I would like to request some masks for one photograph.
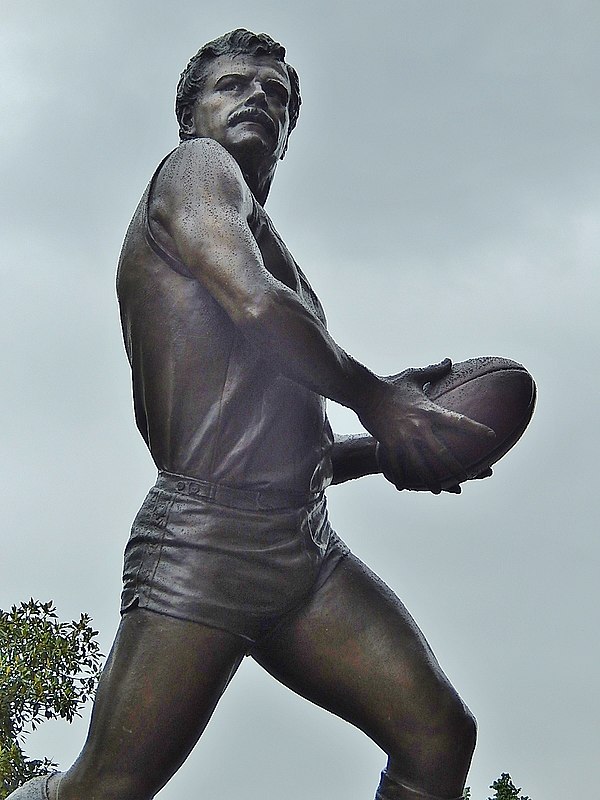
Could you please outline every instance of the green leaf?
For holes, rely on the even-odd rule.
[[[51,760],[29,760],[20,746],[27,735],[46,719],[61,718],[71,721],[78,715],[83,704],[89,699],[97,684],[102,658],[89,615],[82,613],[79,621],[59,622],[53,601],[42,603],[31,598],[17,606],[13,605],[8,613],[0,609],[0,800],[32,777],[46,773],[56,766]]]

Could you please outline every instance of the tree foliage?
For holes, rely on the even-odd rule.
[[[44,720],[61,718],[71,722],[94,692],[100,672],[101,654],[96,640],[97,632],[90,627],[91,618],[83,613],[78,621],[59,622],[52,602],[42,603],[32,599],[6,612],[0,609],[0,800],[4,798],[30,778],[47,773],[57,766],[50,759],[30,760],[22,750],[23,739]]]
[[[514,786],[511,777],[508,773],[502,773],[501,777],[495,781],[490,787],[495,790],[495,795],[487,800],[531,800],[528,796],[520,795],[521,789]],[[470,788],[466,787],[463,794],[463,800],[472,800]]]
[[[495,790],[495,795],[487,800],[530,800],[530,798],[524,795],[521,795],[521,788],[515,787],[509,774],[503,773],[500,778],[493,783],[490,788]]]

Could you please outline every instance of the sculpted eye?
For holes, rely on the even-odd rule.
[[[287,89],[282,85],[278,83],[269,83],[266,88],[266,93],[278,101],[282,105],[287,105],[289,99],[289,95]]]
[[[235,76],[230,76],[222,79],[218,84],[218,89],[222,91],[234,91],[239,90],[242,86],[242,81],[239,77]]]

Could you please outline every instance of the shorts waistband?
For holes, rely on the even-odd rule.
[[[160,470],[156,483],[156,488],[191,497],[214,502],[218,504],[242,510],[259,511],[269,511],[298,508],[308,505],[319,499],[322,493],[309,492],[303,493],[272,489],[256,490],[231,487],[181,475],[171,473]]]

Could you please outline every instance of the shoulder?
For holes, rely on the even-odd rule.
[[[154,194],[156,199],[172,206],[187,205],[191,202],[195,205],[222,205],[235,206],[241,211],[245,209],[250,212],[252,204],[252,196],[235,159],[217,142],[211,139],[193,139],[181,143],[167,158],[157,177]]]

